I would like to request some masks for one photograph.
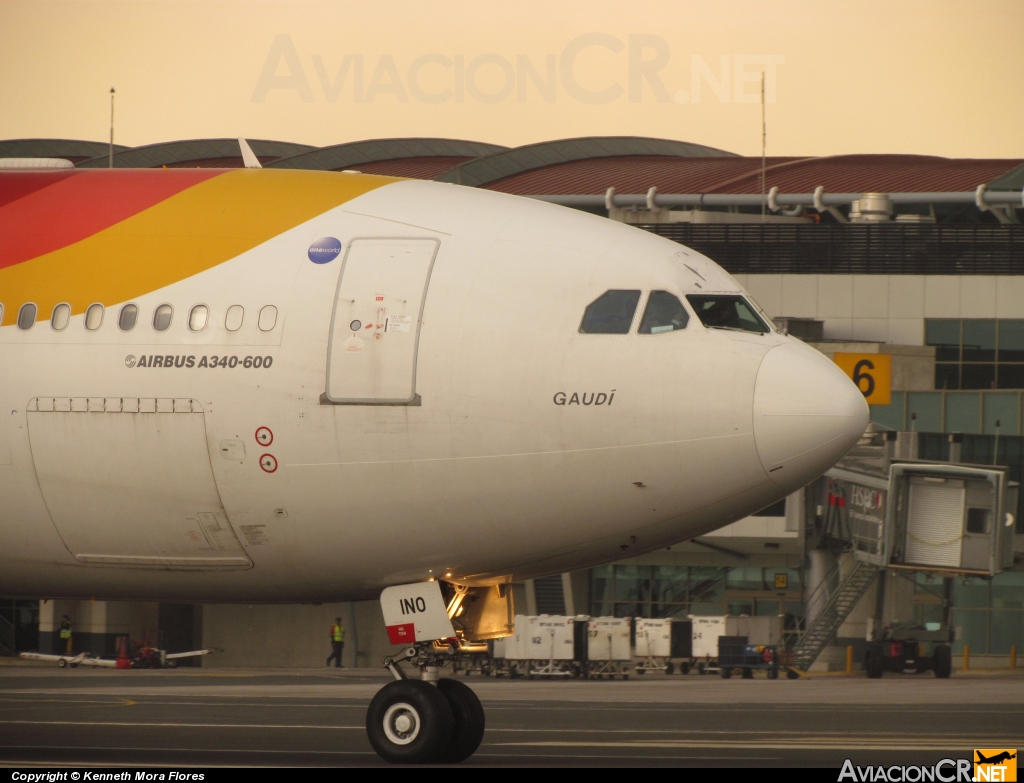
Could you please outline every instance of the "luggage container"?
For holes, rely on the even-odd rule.
[[[692,668],[696,670],[698,674],[704,675],[717,670],[718,644],[718,637],[726,635],[725,616],[691,616],[692,626],[692,657],[690,663]]]
[[[524,674],[531,679],[535,677],[564,677],[577,675],[578,671],[574,665],[574,617],[544,615],[534,616],[517,615],[515,619],[515,630],[513,635],[504,639],[503,649],[505,665],[501,669],[502,673],[507,673],[513,678]]]
[[[528,645],[530,659],[527,668],[527,676],[530,680],[536,677],[565,677],[574,676],[574,623],[572,617],[542,615],[532,619]]]
[[[671,620],[664,619],[635,618],[635,670],[638,675],[643,675],[649,671],[663,671],[667,674],[673,674],[675,667],[671,659],[672,645]]]
[[[588,620],[587,661],[586,676],[597,679],[605,677],[612,679],[617,675],[627,680],[629,675],[629,666],[632,660],[630,640],[631,622],[629,618],[599,617]]]

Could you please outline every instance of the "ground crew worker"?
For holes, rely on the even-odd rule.
[[[64,642],[65,648],[65,653],[69,655],[72,653],[72,637],[71,622],[69,616],[65,614],[63,615],[60,627],[60,639]]]
[[[337,617],[330,630],[330,635],[333,651],[327,660],[326,664],[329,668],[332,660],[336,660],[336,668],[342,668],[342,656],[344,644],[345,630],[340,617]]]

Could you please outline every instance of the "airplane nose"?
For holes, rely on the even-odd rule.
[[[753,419],[756,448],[766,471],[775,483],[793,490],[818,477],[846,453],[865,431],[869,420],[869,409],[861,392],[831,360],[808,346],[789,342],[771,349],[763,359],[756,378],[753,407]]]

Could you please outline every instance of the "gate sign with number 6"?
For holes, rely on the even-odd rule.
[[[885,354],[836,353],[833,358],[835,362],[857,386],[869,404],[887,405],[891,403],[891,355]]]

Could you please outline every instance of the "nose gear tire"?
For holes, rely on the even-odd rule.
[[[459,680],[445,678],[438,681],[437,688],[449,704],[454,720],[454,728],[451,741],[446,750],[436,759],[441,763],[458,763],[467,759],[475,753],[483,738],[485,726],[485,715],[480,700],[472,689]]]
[[[437,687],[419,680],[403,680],[389,683],[374,696],[367,713],[367,734],[371,745],[381,758],[391,763],[421,764],[437,761],[451,746],[455,727],[455,720],[448,700]]]

